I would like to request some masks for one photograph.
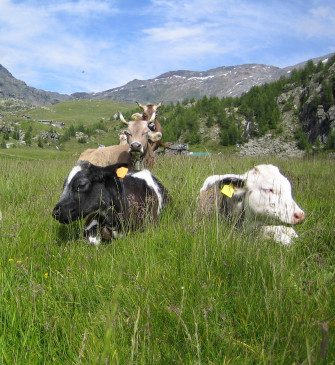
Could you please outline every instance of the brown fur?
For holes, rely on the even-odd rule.
[[[128,144],[124,145],[114,145],[102,148],[94,149],[88,149],[83,152],[80,156],[78,160],[84,160],[89,162],[94,165],[102,167],[106,167],[106,166],[118,163],[126,163],[132,166],[132,159],[130,153],[128,152],[129,146]]]
[[[157,111],[157,109],[161,106],[161,102],[157,105],[150,104],[146,105],[141,105],[143,104],[137,103],[139,107],[143,110],[142,116],[143,120],[146,120],[149,124],[152,117],[153,113]],[[154,142],[149,141],[149,143],[152,147],[153,152],[158,149],[159,146],[165,147],[161,140]],[[162,129],[162,127],[159,121],[158,121],[156,117],[152,122],[155,124],[155,131],[163,134]]]

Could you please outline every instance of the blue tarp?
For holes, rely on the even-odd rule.
[[[204,152],[190,152],[190,155],[199,156],[212,156],[212,153]]]

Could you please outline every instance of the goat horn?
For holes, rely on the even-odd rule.
[[[119,113],[120,115],[120,119],[124,124],[129,125],[129,122],[127,122],[122,114],[123,113]]]
[[[144,109],[143,105],[136,101],[136,102],[140,108]]]

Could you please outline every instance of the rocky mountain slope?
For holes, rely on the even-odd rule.
[[[17,79],[5,68],[0,64],[0,99],[17,99],[31,105],[36,106],[41,106],[55,104],[59,102],[74,99],[71,96],[57,93],[40,90],[32,87],[27,86],[24,82]]]
[[[144,103],[157,103],[162,100],[165,103],[175,102],[193,98],[198,99],[205,95],[215,95],[219,97],[228,96],[238,96],[247,91],[254,85],[260,85],[277,79],[283,74],[283,70],[276,67],[257,64],[246,65],[227,67],[221,67],[202,72],[190,71],[183,70],[167,72],[153,79],[145,80],[134,80],[121,87],[116,88],[93,94],[73,94],[73,97],[99,99],[110,99],[128,103],[133,103],[138,100]]]
[[[248,64],[236,66],[225,66],[201,72],[183,70],[167,72],[152,79],[146,80],[134,80],[122,86],[104,91],[95,93],[78,92],[71,95],[60,94],[36,89],[28,86],[22,81],[18,80],[11,75],[4,67],[0,65],[0,98],[15,98],[26,102],[36,106],[48,105],[67,100],[76,99],[108,99],[121,102],[134,104],[137,100],[143,103],[157,103],[162,101],[166,104],[173,102],[182,101],[186,99],[199,99],[205,96],[232,97],[239,96],[243,93],[247,92],[253,86],[262,84],[277,80],[281,77],[289,75],[291,71],[295,68],[299,69],[305,65],[307,61],[300,64],[284,68],[258,64]],[[329,54],[312,60],[316,63],[329,57]]]
[[[231,97],[239,96],[244,93],[250,90],[252,86],[260,85],[277,80],[281,77],[289,75],[292,70],[302,68],[308,62],[306,61],[296,65],[284,68],[277,67],[259,64],[248,64],[236,66],[225,66],[201,72],[181,70],[168,72],[149,80],[134,80],[122,86],[101,92],[95,93],[76,93],[71,95],[77,98],[100,99],[111,99],[117,101],[128,103],[134,103],[139,100],[142,103],[157,103],[161,101],[165,103],[176,102],[180,102],[186,99],[198,99],[204,96]],[[314,64],[327,59],[330,55],[325,56],[313,59]]]

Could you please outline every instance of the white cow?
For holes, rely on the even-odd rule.
[[[265,221],[267,225],[262,224],[261,231],[266,237],[271,238],[278,242],[288,245],[292,243],[292,238],[299,237],[292,227],[283,225],[283,224],[294,225],[302,222],[305,218],[305,212],[297,205],[292,196],[292,189],[290,181],[280,173],[278,167],[271,165],[258,165],[253,169],[242,175],[229,174],[225,175],[214,175],[207,178],[200,190],[200,207],[203,213],[209,213],[217,208],[222,214],[231,218],[234,217],[239,222],[257,223],[258,226]],[[269,225],[269,223],[279,223],[282,225]]]

